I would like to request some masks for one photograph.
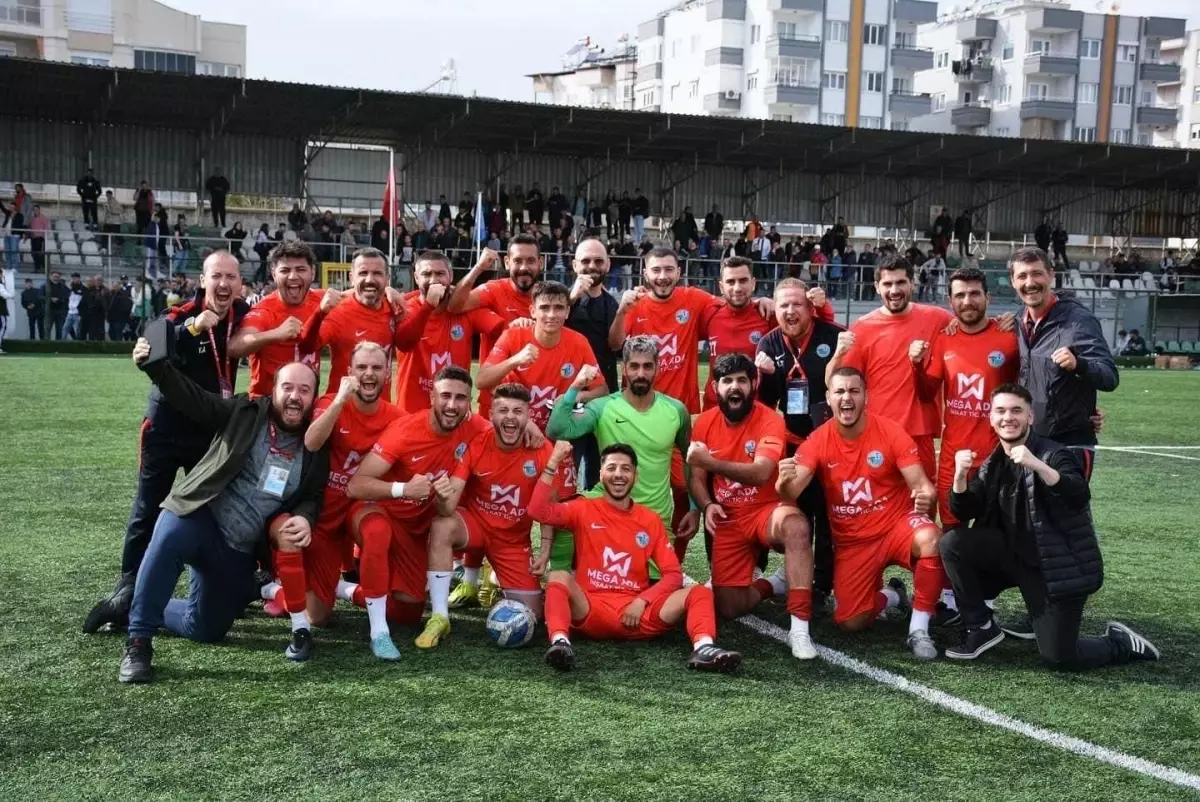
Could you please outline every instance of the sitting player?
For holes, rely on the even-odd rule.
[[[549,558],[554,531],[548,526],[541,527],[541,556],[535,565],[531,558],[530,536],[533,520],[526,509],[539,477],[549,461],[554,446],[545,440],[538,448],[524,445],[530,418],[530,390],[521,384],[508,383],[494,388],[490,413],[492,429],[479,434],[470,444],[449,478],[438,478],[433,485],[439,515],[430,527],[428,585],[432,613],[416,644],[417,648],[432,649],[451,629],[448,612],[453,555],[455,550],[482,551],[495,572],[504,596],[525,603],[540,619],[542,610],[540,577]],[[574,495],[574,472],[569,458],[559,465],[557,490],[560,498]]]
[[[691,467],[691,493],[704,510],[706,532],[712,532],[712,583],[717,611],[722,618],[732,619],[749,612],[763,600],[785,592],[791,620],[789,644],[796,659],[809,660],[817,656],[809,631],[812,603],[813,558],[807,519],[794,504],[782,503],[775,486],[778,461],[783,457],[786,444],[786,428],[782,417],[756,400],[757,370],[750,358],[737,352],[720,356],[712,367],[718,406],[702,413],[693,426],[687,460]],[[755,579],[753,574],[764,549],[784,551],[783,575]]]
[[[826,396],[835,417],[817,429],[791,458],[780,462],[777,489],[784,497],[796,497],[818,473],[828,502],[834,547],[834,623],[845,630],[863,630],[887,607],[909,607],[904,583],[895,577],[881,591],[883,572],[888,565],[899,565],[913,572],[914,596],[907,644],[919,660],[934,660],[939,653],[927,631],[946,579],[938,549],[941,532],[928,516],[936,503],[936,491],[924,471],[916,444],[898,423],[865,411],[867,400],[866,381],[856,368],[839,368],[831,373]]]
[[[529,508],[530,516],[544,524],[574,532],[575,573],[559,569],[550,573],[546,588],[545,615],[551,645],[544,658],[554,668],[565,672],[574,666],[574,651],[568,636],[571,629],[585,637],[609,640],[644,640],[662,635],[684,621],[694,649],[686,665],[691,670],[734,672],[741,664],[741,655],[715,646],[716,621],[712,590],[700,584],[682,588],[683,575],[659,515],[629,498],[637,476],[637,456],[631,446],[612,443],[601,452],[600,479],[602,495],[595,498],[577,498],[566,503],[552,501],[559,466],[572,452],[571,443],[559,440],[536,486]],[[649,572],[651,559],[658,567],[662,579],[651,585]]]

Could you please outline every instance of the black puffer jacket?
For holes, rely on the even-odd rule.
[[[1025,525],[1035,540],[1039,563],[1047,595],[1051,599],[1091,594],[1099,590],[1103,582],[1103,563],[1089,508],[1090,492],[1084,475],[1082,450],[1067,447],[1031,432],[1025,446],[1036,456],[1060,474],[1060,481],[1053,487],[1048,486],[1030,469],[1020,469],[1019,474],[1025,485],[1027,505]],[[999,444],[969,483],[966,493],[950,493],[950,510],[962,521],[974,520],[976,526],[999,528],[1003,525],[996,466],[998,461],[1010,459]]]

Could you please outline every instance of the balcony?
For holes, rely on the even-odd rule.
[[[997,34],[998,26],[997,20],[983,17],[960,21],[957,30],[957,40],[967,42],[989,40],[994,40]]]
[[[819,105],[820,89],[820,80],[806,81],[801,81],[787,79],[769,83],[765,88],[764,99],[767,104],[774,104],[808,106],[815,106]]]
[[[994,71],[991,62],[978,62],[956,61],[951,64],[956,83],[963,84],[990,84],[994,76]]]
[[[776,12],[790,12],[807,14],[812,13],[824,14],[825,0],[769,0],[768,6],[771,11]]]
[[[1050,33],[1059,33],[1078,32],[1082,30],[1083,15],[1081,11],[1059,8],[1042,8],[1028,12],[1026,16],[1026,30]]]
[[[933,68],[934,56],[932,49],[896,44],[891,49],[892,68],[916,71],[928,70]]]
[[[705,66],[711,66],[728,65],[741,66],[744,61],[744,52],[742,48],[726,47],[721,47],[706,51],[705,56]]]
[[[1045,98],[1031,98],[1023,100],[1020,106],[1019,115],[1021,120],[1048,120],[1062,122],[1067,122],[1073,120],[1076,107],[1074,97],[1047,97]]]
[[[888,109],[894,116],[910,117],[930,114],[932,110],[932,97],[928,94],[921,94],[893,91],[888,97]]]
[[[1154,83],[1164,84],[1177,83],[1181,82],[1181,65],[1176,63],[1145,61],[1139,65],[1139,80]]]
[[[663,74],[663,66],[662,62],[657,62],[652,64],[645,64],[638,66],[636,77],[638,83],[649,81],[658,81],[662,80]]]
[[[984,105],[980,103],[969,103],[951,109],[950,116],[952,124],[957,127],[972,128],[984,127],[990,125],[992,111],[989,105]]]
[[[1139,125],[1158,127],[1172,127],[1178,124],[1180,113],[1178,106],[1172,105],[1168,106],[1138,106],[1135,113],[1135,122]]]
[[[731,111],[737,112],[741,107],[741,94],[738,92],[720,92],[704,95],[704,110],[708,112]]]
[[[17,26],[27,26],[39,28],[43,25],[43,9],[39,5],[34,5],[25,0],[25,2],[18,2],[18,0],[0,0],[0,24],[5,24]]]
[[[821,55],[821,42],[818,36],[802,35],[786,36],[777,35],[769,37],[766,41],[766,54],[768,59],[784,57],[802,58],[820,61]]]
[[[937,22],[938,2],[928,2],[924,0],[895,0],[893,15],[897,22],[928,23]]]
[[[712,21],[724,19],[744,21],[746,16],[746,0],[708,0],[706,7],[706,21]]]
[[[1079,74],[1079,59],[1077,55],[1037,53],[1032,53],[1025,56],[1023,69],[1024,75],[1040,75],[1066,77],[1073,77]]]
[[[1187,22],[1185,19],[1173,18],[1147,17],[1144,21],[1144,29],[1142,35],[1148,39],[1177,39],[1186,37]],[[1187,7],[1179,10],[1188,11]]]

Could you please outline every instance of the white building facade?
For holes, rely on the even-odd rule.
[[[0,0],[0,55],[81,64],[193,74],[204,74],[240,77],[246,74],[246,26],[207,21],[152,0]]]
[[[533,82],[534,102],[580,107],[630,110],[635,109],[636,47],[626,41],[619,41],[616,48],[611,51],[588,47],[577,53],[579,46],[565,57],[563,70],[527,75]]]
[[[1157,104],[1165,106],[1177,106],[1180,110],[1179,123],[1175,131],[1155,132],[1154,145],[1196,148],[1200,148],[1200,30],[1187,32],[1184,37],[1163,42],[1161,53],[1163,60],[1180,65],[1179,80],[1163,82],[1158,85]]]
[[[1162,86],[1180,82],[1180,65],[1164,58],[1163,43],[1184,36],[1186,20],[1083,12],[1055,0],[1011,1],[978,5],[969,11],[947,15],[933,25],[922,26],[917,41],[934,52],[934,67],[917,75],[916,88],[933,96],[933,113],[913,120],[912,130],[997,136],[1150,145],[1174,140],[1182,113],[1176,99],[1162,93]]]
[[[869,128],[907,129],[909,120],[931,111],[931,98],[914,90],[916,72],[932,66],[932,51],[917,46],[917,26],[937,19],[937,3],[924,0],[689,0],[639,26],[634,108],[685,114],[706,114]]]

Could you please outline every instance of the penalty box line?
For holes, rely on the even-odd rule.
[[[1142,447],[1120,446],[1098,446],[1094,447],[1098,450],[1111,451],[1122,454],[1136,454],[1200,462],[1200,457],[1166,452],[1177,450],[1191,449],[1196,447],[1184,446],[1150,446]]]

